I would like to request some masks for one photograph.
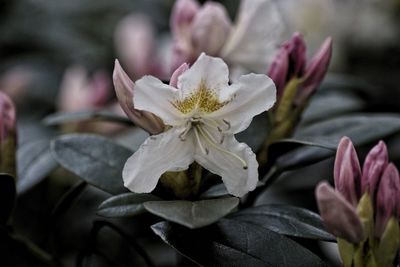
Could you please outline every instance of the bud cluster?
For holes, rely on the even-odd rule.
[[[345,266],[392,266],[400,247],[400,231],[399,227],[400,211],[400,178],[398,170],[393,163],[389,163],[387,149],[383,140],[370,150],[361,169],[355,148],[349,138],[343,137],[338,146],[334,169],[335,190],[326,182],[321,182],[316,189],[316,198],[321,216],[327,229],[338,238],[338,244],[342,259]]]

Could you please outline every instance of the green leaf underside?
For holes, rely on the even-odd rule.
[[[308,266],[327,266],[318,257],[291,239],[262,227],[242,221],[227,219],[222,219],[217,223],[205,228],[194,230],[189,230],[172,223],[166,222],[161,222],[152,226],[153,232],[159,236],[165,242],[174,248],[182,254],[198,264],[205,266]]]
[[[61,112],[52,114],[43,119],[43,123],[50,126],[57,125],[74,122],[94,120],[95,121],[104,121],[120,123],[132,125],[132,122],[126,117],[121,116],[109,111],[79,111],[77,112],[71,112],[65,113]]]
[[[137,215],[147,211],[142,204],[148,201],[156,201],[161,199],[151,194],[146,194],[124,193],[126,194],[117,195],[110,198],[101,203],[98,209],[97,214],[105,217],[128,217]]]
[[[229,218],[254,224],[263,227],[280,234],[291,236],[329,241],[336,241],[335,237],[326,231],[319,215],[306,209],[287,205],[273,204],[271,205],[263,205],[243,210],[239,212],[232,214]]]
[[[54,159],[51,153],[50,148],[50,144],[49,140],[39,140],[25,145],[20,148],[17,153],[18,163],[18,176],[19,178],[17,184],[18,193],[21,194],[27,191],[42,181],[47,176],[57,167],[57,163]]]
[[[171,201],[151,201],[143,204],[146,210],[153,214],[163,218],[169,221],[174,222],[192,229],[203,227],[214,223],[231,212],[235,208],[239,205],[239,199],[235,197],[230,197],[228,198],[213,199],[196,201],[194,202],[181,200]]]
[[[77,175],[87,182],[111,194],[115,195],[127,192],[127,189],[123,186],[122,171],[124,165],[128,157],[132,155],[132,151],[122,146],[117,144],[106,138],[94,135],[82,134],[71,134],[62,136],[54,140],[51,144],[51,149],[56,160],[66,169]]]

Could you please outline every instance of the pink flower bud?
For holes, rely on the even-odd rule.
[[[296,32],[293,35],[291,39],[282,44],[281,48],[278,51],[268,71],[268,76],[274,81],[277,88],[277,94],[279,98],[283,93],[283,91],[288,81],[293,78],[299,78],[302,76],[306,61],[306,47],[303,39],[301,34]]]
[[[388,163],[388,154],[386,145],[383,141],[379,141],[379,142],[376,146],[372,148],[366,157],[363,167],[363,170],[361,182],[362,193],[368,191],[371,196],[375,196],[378,185],[382,174],[386,167]]]
[[[202,52],[212,56],[216,56],[219,52],[223,46],[227,38],[231,28],[231,22],[226,11],[225,7],[219,3],[213,2],[206,2],[200,10],[196,15],[191,25],[191,41],[196,55]]]
[[[328,231],[334,235],[356,244],[362,241],[364,237],[364,233],[362,223],[357,213],[356,208],[349,203],[340,193],[336,191],[326,182],[320,182],[317,186],[315,192],[318,208],[324,224]]]
[[[197,1],[193,0],[177,0],[172,10],[170,21],[170,26],[174,34],[182,34],[182,32],[186,31],[199,9],[199,5]]]
[[[389,163],[384,171],[380,181],[376,199],[376,220],[375,235],[380,238],[385,228],[387,223],[392,216],[396,216],[398,212],[399,206],[400,184],[400,180],[399,173],[397,169],[393,163]]]
[[[180,67],[175,70],[170,79],[170,85],[176,88],[177,88],[178,80],[179,76],[185,72],[185,71],[189,69],[189,65],[187,63],[183,63]]]
[[[0,91],[0,173],[8,173],[14,176],[16,171],[15,165],[16,161],[15,160],[16,138],[16,110],[14,104],[8,96],[4,93]]]
[[[334,170],[334,179],[336,188],[353,206],[357,205],[359,197],[359,187],[361,176],[361,171],[359,161],[354,147],[351,141],[348,137],[343,137],[340,141],[337,151],[336,156]]]
[[[332,38],[328,37],[323,43],[318,51],[311,60],[306,69],[304,75],[304,80],[302,85],[302,89],[299,92],[298,98],[296,100],[297,103],[303,103],[318,87],[322,81],[328,69],[332,53]]]
[[[72,112],[92,109],[102,107],[108,102],[111,90],[110,81],[107,74],[101,71],[96,72],[92,78],[88,79],[86,70],[78,66],[73,66],[75,67],[68,68],[64,75],[60,88],[59,100],[59,110],[65,112]]]
[[[130,119],[138,126],[142,128],[151,134],[156,134],[161,133],[164,129],[164,125],[161,119],[155,115],[149,112],[136,110],[133,103],[134,91],[134,84],[122,68],[116,59],[114,69],[113,78],[116,94],[121,107]]]
[[[268,71],[268,75],[274,82],[277,89],[277,95],[278,99],[282,96],[284,88],[285,88],[287,80],[289,65],[289,55],[287,50],[285,47],[281,47],[278,51]]]
[[[156,55],[155,35],[153,27],[149,19],[143,15],[130,15],[122,20],[116,27],[115,38],[116,49],[119,57],[126,66],[128,66],[128,72],[132,77],[139,78],[147,74],[158,76],[158,77],[162,75],[162,67],[154,63],[157,62]]]
[[[293,77],[293,76],[298,77],[302,77],[306,62],[306,46],[303,38],[301,34],[297,32],[295,32],[292,37],[289,41],[283,44],[283,48],[284,46],[288,52],[289,56],[289,62],[290,66],[289,68],[291,72],[290,74],[289,72],[289,79]]]
[[[0,143],[10,136],[11,135],[15,134],[16,118],[16,112],[15,107],[13,103],[9,97],[4,93],[0,91]]]

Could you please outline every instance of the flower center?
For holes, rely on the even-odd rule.
[[[241,157],[223,147],[222,144],[224,141],[224,137],[225,135],[223,131],[230,130],[230,124],[227,120],[223,120],[227,127],[226,129],[221,129],[215,121],[209,119],[198,117],[193,117],[187,121],[187,125],[184,131],[178,137],[184,142],[186,137],[190,130],[193,130],[196,141],[200,149],[203,154],[208,155],[210,150],[203,144],[207,144],[212,147],[238,160],[242,165],[244,170],[248,168],[246,161]],[[218,141],[207,129],[207,126],[217,130],[220,134],[220,137]]]
[[[221,102],[219,101],[217,95],[214,90],[207,88],[204,81],[201,81],[199,87],[188,96],[181,100],[177,100],[171,103],[174,107],[184,114],[188,114],[192,112],[197,113],[195,112],[204,113],[211,113],[221,108],[226,105],[229,101]]]

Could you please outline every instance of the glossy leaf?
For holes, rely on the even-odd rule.
[[[224,184],[222,183],[220,183],[212,186],[201,194],[200,197],[201,199],[214,198],[225,196],[229,195],[229,194]]]
[[[202,227],[214,223],[231,212],[239,203],[239,199],[234,197],[230,197],[228,198],[214,199],[195,201],[196,202],[182,200],[170,201],[155,201],[147,202],[143,204],[146,210],[169,221],[171,221],[185,226],[192,229]]]
[[[334,91],[335,92],[327,92],[319,94],[318,93],[314,96],[313,96],[309,105],[303,114],[301,124],[309,124],[318,121],[325,120],[332,117],[356,111],[361,111],[365,107],[365,103],[359,98],[351,94]]]
[[[18,163],[18,175],[17,190],[20,195],[39,183],[49,175],[58,165],[54,159],[51,153],[50,148],[50,144],[49,140],[38,140],[21,146],[17,153]]]
[[[80,134],[72,134],[62,136],[54,140],[51,144],[51,149],[55,158],[63,167],[77,175],[87,182],[111,194],[120,194],[128,191],[123,185],[122,170],[127,159],[133,152],[126,148],[117,144],[106,138],[94,135]]]
[[[132,125],[132,123],[127,117],[121,116],[111,112],[107,111],[77,111],[79,112],[61,113],[55,113],[50,115],[43,119],[43,123],[47,125],[59,125],[61,124],[81,121],[105,121],[121,123],[129,125]]]
[[[232,214],[229,218],[246,222],[260,226],[281,234],[298,237],[324,240],[329,241],[334,241],[336,238],[326,231],[319,215],[306,209],[287,205],[271,204],[273,205],[262,205],[246,209],[236,213]]]
[[[127,217],[136,215],[142,213],[147,211],[142,204],[148,201],[152,201],[161,200],[158,197],[150,194],[144,194],[126,193],[120,195],[114,196],[108,199],[101,203],[98,209],[97,214],[105,217]]]
[[[237,220],[223,219],[217,223],[205,228],[194,230],[189,230],[174,224],[167,222],[161,222],[152,226],[153,232],[159,236],[162,240],[199,265],[208,266],[284,266],[288,267],[293,266],[327,266],[318,257],[294,241],[284,236],[257,225]]]

